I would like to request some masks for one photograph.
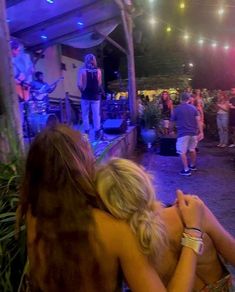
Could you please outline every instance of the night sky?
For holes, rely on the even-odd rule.
[[[144,1],[139,1],[139,9],[142,10],[142,14],[134,19],[134,38],[136,61],[136,73],[137,77],[161,74],[180,74],[187,73],[192,74],[193,78],[192,83],[193,87],[201,88],[204,87],[214,89],[228,89],[235,86],[235,1],[197,0],[187,0],[183,1],[161,0],[146,0]],[[122,78],[126,78],[125,62],[126,64],[125,56],[116,49],[109,46],[105,47],[104,67],[109,80],[116,79],[114,72],[120,70]],[[120,26],[112,33],[111,37],[124,45],[122,26]],[[224,13],[220,16],[217,11],[223,7]],[[185,9],[180,9],[179,4],[185,2]],[[157,23],[153,25],[149,20],[154,17]],[[198,39],[203,39],[204,43],[202,46],[198,44]],[[171,32],[165,32],[168,26],[172,28]],[[211,47],[215,41],[218,47]],[[188,64],[193,63],[194,67],[190,68]],[[189,37],[187,40],[183,37],[187,34]],[[229,49],[224,49],[225,45],[229,45]],[[224,2],[223,6],[217,4]]]

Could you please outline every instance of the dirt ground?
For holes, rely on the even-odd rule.
[[[166,204],[170,204],[174,202],[176,189],[181,189],[186,193],[196,194],[206,203],[216,216],[224,227],[235,237],[235,160],[235,148],[228,148],[222,149],[216,147],[216,142],[204,141],[199,146],[199,150],[197,162],[197,171],[193,172],[191,177],[184,177],[178,174],[182,167],[180,158],[175,156],[162,156],[158,154],[158,146],[154,147],[148,151],[142,148],[138,148],[133,159],[139,163],[145,166],[146,169],[151,172],[154,177],[157,197]],[[235,269],[231,269],[234,276],[235,274]]]

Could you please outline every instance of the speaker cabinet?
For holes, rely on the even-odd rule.
[[[170,137],[162,137],[160,140],[160,155],[167,156],[178,156],[177,152],[176,151],[176,138]]]
[[[122,119],[107,119],[103,124],[103,131],[108,134],[120,134],[125,133],[127,129],[127,125],[126,120]]]

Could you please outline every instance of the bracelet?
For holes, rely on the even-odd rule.
[[[193,229],[186,228],[185,227],[184,232],[188,234],[189,232],[190,235],[195,234],[200,237],[202,238],[203,234],[202,231],[197,230]]]
[[[183,233],[183,237],[186,238],[188,238],[192,240],[198,241],[202,241],[203,240],[200,236],[200,239],[199,237],[195,237],[190,235],[186,233]]]
[[[201,230],[201,229],[194,227],[187,227],[186,225],[185,229],[189,229],[198,231],[202,233],[203,233]]]
[[[183,234],[183,238],[182,236],[181,243],[182,245],[192,249],[197,255],[201,255],[203,253],[204,247],[203,239],[199,238],[192,237],[184,233]]]

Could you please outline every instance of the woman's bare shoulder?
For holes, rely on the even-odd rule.
[[[125,232],[130,231],[130,228],[128,224],[123,220],[121,220],[117,219],[107,212],[104,211],[99,209],[94,208],[92,212],[94,217],[95,223],[99,226],[104,230],[108,229],[109,231],[111,228],[113,234],[114,233],[116,234],[117,229],[120,232]]]
[[[176,232],[181,234],[183,230],[183,226],[182,219],[181,219],[179,211],[176,205],[172,205],[174,206],[168,207],[163,209],[162,213],[162,217],[168,229],[170,229],[172,232]]]

